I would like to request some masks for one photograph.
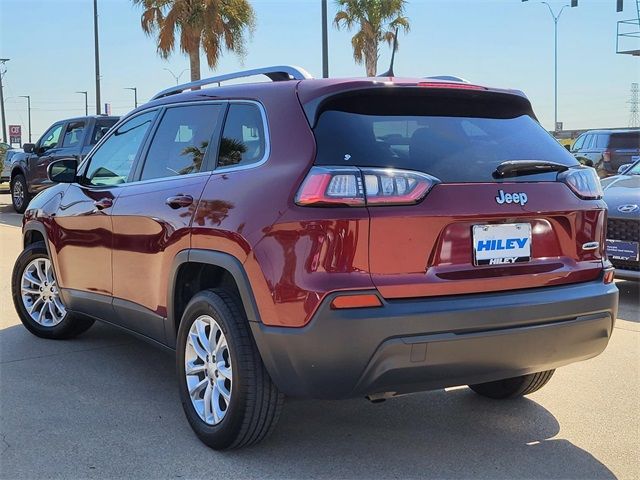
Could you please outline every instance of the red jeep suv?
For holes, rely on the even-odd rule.
[[[187,419],[201,440],[216,449],[246,446],[263,439],[275,425],[285,396],[334,399],[363,396],[375,401],[402,394],[465,384],[481,395],[499,399],[529,394],[547,383],[557,367],[598,355],[608,344],[616,315],[618,294],[604,249],[606,208],[594,169],[582,166],[539,125],[528,100],[520,91],[489,88],[458,81],[395,78],[313,79],[301,68],[282,66],[241,72],[172,87],[120,120],[79,165],[75,159],[62,159],[49,166],[49,177],[58,184],[33,198],[23,220],[24,251],[16,261],[12,282],[14,304],[25,327],[40,338],[68,338],[87,330],[94,320],[108,322],[176,352],[180,394]],[[205,88],[212,83],[263,74],[273,81]]]

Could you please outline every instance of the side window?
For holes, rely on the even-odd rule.
[[[55,148],[58,144],[59,138],[62,130],[63,124],[57,124],[44,134],[40,141],[39,146],[42,152]]]
[[[597,139],[596,148],[601,149],[606,149],[608,146],[608,141],[609,135],[605,134],[599,134],[598,136],[597,134]]]
[[[256,105],[232,103],[229,108],[220,144],[217,168],[222,168],[241,165],[246,165],[258,162],[265,156],[266,144],[263,120],[259,109]]]
[[[137,116],[127,121],[118,127],[95,152],[91,158],[85,174],[85,183],[97,186],[104,186],[120,184],[126,182],[131,171],[135,158],[156,115],[157,111],[151,111]]]
[[[102,121],[98,120],[95,124],[91,136],[89,144],[94,145],[105,135],[116,122],[112,120],[110,121]]]
[[[75,122],[72,122],[68,124],[62,143],[62,147],[73,147],[79,145],[83,137],[85,125],[85,121],[79,121]]]
[[[589,150],[592,146],[592,141],[595,136],[596,135],[590,134],[586,136],[583,147],[581,148],[584,150]]]
[[[577,151],[581,149],[584,143],[584,141],[586,137],[586,135],[582,134],[584,135],[579,136],[577,140],[575,142],[571,150],[572,151]]]
[[[201,171],[208,147],[214,133],[218,129],[225,106],[217,104],[182,106],[168,108],[162,118],[149,148],[142,171],[141,180],[168,177],[196,173]]]

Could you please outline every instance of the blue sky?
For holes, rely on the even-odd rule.
[[[401,37],[395,72],[401,76],[457,75],[479,84],[523,89],[530,98],[543,126],[553,128],[553,22],[546,7],[535,0],[523,3],[518,0],[409,0],[407,11],[411,24],[411,33]],[[92,0],[2,0],[0,7],[0,57],[11,58],[4,81],[8,124],[22,124],[26,139],[26,101],[18,95],[31,95],[34,141],[54,120],[84,114],[84,97],[74,91],[89,90],[90,105],[94,103]],[[616,21],[635,17],[635,1],[625,0],[625,12],[615,13],[615,0],[581,0],[578,8],[566,9],[560,20],[559,39],[559,119],[568,128],[627,126],[629,118],[629,92],[631,83],[640,81],[640,58],[615,54]],[[178,73],[188,67],[188,60],[177,52],[166,62],[156,55],[154,40],[143,33],[140,27],[141,9],[127,0],[99,0],[102,89],[102,101],[111,103],[113,114],[124,114],[133,108],[133,94],[123,88],[136,86],[141,103],[176,81],[162,68],[169,68]],[[276,64],[297,64],[306,68],[314,75],[321,76],[320,25],[320,0],[252,0],[257,16],[257,27],[243,62],[233,55],[224,56],[216,73]],[[330,28],[330,76],[362,76],[365,68],[353,62],[349,33]],[[386,70],[390,55],[389,48],[383,48],[378,71]],[[560,0],[547,0],[557,9],[568,2]],[[203,58],[203,76],[213,75]],[[330,18],[335,14],[336,6],[329,0]],[[188,71],[180,79],[188,82]]]

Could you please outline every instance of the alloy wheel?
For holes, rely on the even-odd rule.
[[[64,318],[66,314],[66,310],[60,297],[58,287],[53,272],[51,261],[46,258],[36,258],[29,263],[23,271],[21,283],[21,296],[23,304],[27,312],[34,321],[40,325],[47,327],[52,327],[58,325]]]
[[[208,315],[200,315],[191,326],[186,340],[185,357],[185,377],[188,391],[193,407],[203,421],[209,425],[219,424],[224,418],[229,408],[231,397],[233,375],[229,347],[224,333],[215,319]]]
[[[18,209],[22,207],[24,200],[24,191],[22,183],[19,181],[15,181],[13,187],[13,191],[12,193],[15,205]]]

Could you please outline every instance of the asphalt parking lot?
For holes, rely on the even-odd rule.
[[[97,324],[77,340],[51,342],[33,337],[22,327],[14,311],[10,293],[10,276],[13,263],[20,250],[20,216],[12,212],[6,188],[0,187],[0,475],[4,478],[316,478],[640,478],[640,291],[637,283],[619,282],[621,297],[619,317],[609,348],[599,357],[558,370],[547,387],[525,399],[497,403],[477,396],[465,387],[402,397],[376,405],[360,399],[339,402],[295,400],[287,402],[277,430],[267,442],[250,449],[225,453],[213,452],[198,441],[184,418],[178,396],[172,356],[113,328]]]

